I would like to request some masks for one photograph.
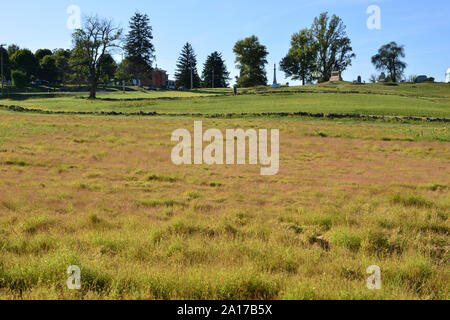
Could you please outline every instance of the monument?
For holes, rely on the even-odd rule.
[[[450,83],[450,68],[449,68],[446,73],[446,81],[444,82],[449,83]]]
[[[384,72],[383,71],[379,77],[378,82],[386,82],[386,76]]]
[[[341,72],[337,70],[333,71],[331,73],[330,83],[331,82],[343,81],[341,74]]]
[[[274,64],[274,80],[272,86],[272,88],[279,88],[277,81],[276,74],[276,64]]]
[[[357,83],[360,83],[358,84],[362,83],[362,79],[361,76],[358,76],[357,81]]]

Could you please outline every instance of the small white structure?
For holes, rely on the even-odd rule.
[[[446,73],[446,83],[450,83],[450,68],[449,68]]]

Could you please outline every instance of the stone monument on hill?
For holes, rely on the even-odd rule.
[[[341,74],[342,73],[338,70],[335,70],[331,72],[331,76],[330,81],[331,82],[343,81]]]
[[[276,64],[274,64],[274,80],[272,86],[272,88],[279,88],[279,86],[277,82],[276,71]]]
[[[449,83],[450,83],[450,68],[449,68],[446,73],[446,81],[444,82]]]

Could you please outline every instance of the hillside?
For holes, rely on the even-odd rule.
[[[100,93],[98,100],[92,101],[85,99],[86,95],[82,93],[51,93],[15,94],[6,99],[0,99],[0,105],[15,105],[27,108],[35,108],[45,110],[96,112],[104,111],[127,112],[158,112],[174,114],[191,113],[211,114],[222,113],[259,113],[282,112],[314,112],[343,114],[352,113],[367,115],[441,117],[450,118],[450,85],[439,83],[385,85],[381,84],[354,84],[346,82],[296,87],[283,87],[279,89],[272,89],[267,87],[238,89],[239,96],[232,96],[232,89],[199,89],[185,92],[169,91],[129,91],[125,93],[118,91]]]

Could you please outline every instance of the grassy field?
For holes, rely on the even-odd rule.
[[[0,111],[0,299],[178,299],[449,299],[448,265],[450,191],[450,149],[448,126],[443,124],[336,121],[297,119],[264,119],[204,120],[204,128],[280,128],[280,173],[275,177],[260,177],[259,166],[174,166],[170,160],[171,147],[170,134],[175,128],[193,128],[193,118],[92,117],[31,115]],[[82,291],[69,291],[66,286],[66,268],[77,264],[82,270]],[[381,266],[383,290],[368,290],[366,268],[371,265]]]
[[[262,177],[259,166],[242,165],[214,166],[174,166],[170,159],[172,147],[171,134],[177,127],[193,131],[194,117],[87,116],[16,113],[0,109],[0,299],[449,299],[450,128],[448,123],[340,120],[300,118],[260,117],[203,120],[203,128],[280,129],[280,170],[277,176]],[[139,91],[99,93],[101,100],[87,101],[84,93],[56,94],[35,93],[14,95],[0,103],[49,110],[191,113],[270,112],[295,111],[450,117],[450,87],[444,84],[360,85],[339,83],[274,90],[262,88],[241,89],[239,97],[230,96],[231,89],[207,89],[190,92]],[[66,287],[66,270],[71,264],[81,267],[82,290],[72,291]],[[382,274],[382,290],[368,290],[366,269],[372,265],[380,266]]]
[[[100,100],[92,101],[85,99],[86,94],[26,94],[14,95],[7,99],[0,99],[0,104],[59,111],[111,111],[132,113],[142,111],[178,114],[183,113],[200,113],[204,114],[231,113],[297,112],[328,113],[354,113],[368,115],[403,116],[438,117],[450,118],[450,86],[446,84],[401,84],[397,86],[392,86],[375,84],[359,85],[344,82],[342,83],[300,87],[286,87],[276,90],[264,88],[239,89],[240,96],[230,97],[231,89],[201,89],[190,92],[158,91],[148,91],[116,92],[99,93]]]

